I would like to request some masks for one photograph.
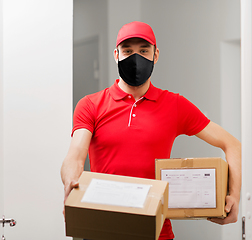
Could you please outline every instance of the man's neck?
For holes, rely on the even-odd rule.
[[[150,78],[143,84],[139,86],[131,86],[129,85],[120,78],[120,80],[118,84],[119,87],[125,92],[132,95],[136,101],[140,99],[148,90],[150,85]]]

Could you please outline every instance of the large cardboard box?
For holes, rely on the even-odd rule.
[[[153,180],[97,173],[87,172],[84,171],[79,180],[79,188],[73,189],[65,203],[66,235],[74,237],[96,240],[148,240],[154,240],[158,239],[161,230],[167,213],[168,205],[168,183],[164,181]],[[147,191],[145,196],[142,191]]]
[[[217,217],[222,218],[226,217],[226,213],[224,209],[225,205],[225,198],[227,193],[228,166],[227,162],[220,158],[187,158],[183,159],[156,159],[156,179],[168,181],[169,183],[169,198],[167,218],[174,219],[189,219],[213,217]]]

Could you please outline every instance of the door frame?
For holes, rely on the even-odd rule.
[[[251,72],[252,60],[251,62],[252,54],[252,17],[251,15],[252,11],[252,7],[251,0],[241,0],[241,113],[242,119],[241,123],[242,141],[242,178],[241,205],[242,216],[246,219],[245,221],[246,239],[252,239],[252,221],[251,217],[252,209],[252,199],[251,195],[252,193],[252,179],[251,175],[252,165],[251,161],[252,151],[251,144],[252,146],[252,88],[252,76]]]

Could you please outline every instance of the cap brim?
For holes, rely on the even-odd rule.
[[[129,35],[125,37],[120,39],[117,43],[116,47],[124,41],[131,38],[140,38],[145,40],[156,47],[155,41],[154,43],[150,38],[149,38],[146,36],[144,36],[140,34],[131,34],[133,35]]]

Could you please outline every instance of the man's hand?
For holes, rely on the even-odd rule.
[[[232,223],[238,222],[237,221],[239,209],[239,200],[231,196],[226,196],[226,203],[225,210],[227,214],[227,217],[223,219],[219,218],[208,218],[209,221],[222,225]]]
[[[71,181],[70,184],[66,184],[64,188],[65,193],[64,202],[64,204],[66,200],[73,188],[78,188],[79,186],[79,182],[73,181]]]
[[[66,200],[73,188],[78,188],[79,186],[79,182],[73,181],[71,181],[70,184],[66,184],[64,188],[65,192],[64,203],[65,205]],[[64,207],[63,212],[64,218],[65,216],[65,209]]]

